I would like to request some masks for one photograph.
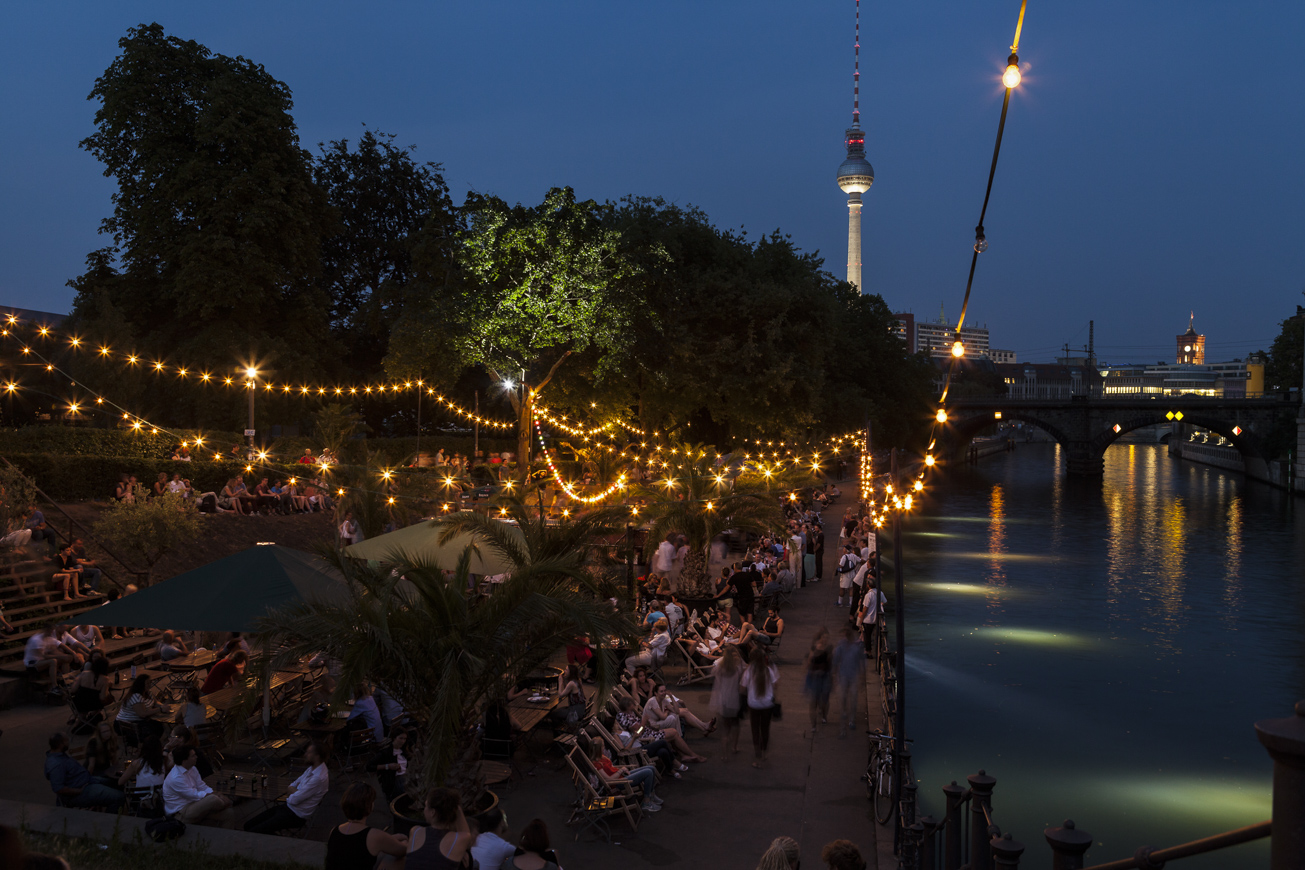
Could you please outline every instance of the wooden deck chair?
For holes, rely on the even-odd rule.
[[[636,746],[628,748],[622,747],[613,733],[597,720],[593,720],[589,728],[590,732],[605,743],[612,758],[617,760],[620,765],[633,767],[650,766],[656,767],[648,754],[642,747]]]
[[[680,686],[692,685],[713,679],[712,664],[699,664],[693,642],[680,637],[674,641],[676,647],[685,661],[687,669],[678,682]]]
[[[567,754],[566,759],[577,788],[577,798],[567,825],[583,822],[583,827],[577,830],[574,840],[578,840],[580,835],[591,828],[602,833],[607,842],[611,843],[611,832],[607,820],[610,816],[623,815],[636,833],[642,813],[639,799],[631,783],[627,781],[617,781],[604,788],[605,794],[596,789],[590,776],[598,777],[589,759],[577,746]]]

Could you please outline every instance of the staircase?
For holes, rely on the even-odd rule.
[[[0,708],[5,708],[23,700],[29,686],[23,656],[27,640],[51,620],[72,626],[91,621],[87,616],[107,600],[103,594],[92,593],[82,598],[65,601],[61,590],[53,588],[54,564],[22,552],[0,553],[0,603],[7,619],[18,631],[14,635],[0,636]],[[129,669],[131,662],[139,656],[149,661],[157,658],[155,637],[130,636],[121,640],[106,639],[104,650],[110,662],[111,673]],[[45,688],[45,676],[41,675],[32,685]]]

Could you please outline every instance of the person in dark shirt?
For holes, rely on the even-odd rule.
[[[753,582],[757,575],[753,570],[736,570],[729,578],[729,585],[733,593],[734,605],[738,612],[742,622],[751,622],[755,608],[755,590]]]

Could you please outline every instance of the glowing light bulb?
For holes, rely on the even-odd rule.
[[[1016,87],[1020,84],[1022,76],[1019,68],[1017,55],[1012,54],[1008,60],[1008,65],[1004,72],[1002,77],[1003,85],[1008,89],[1012,89]]]
[[[943,409],[939,409],[936,415],[937,422],[942,423],[946,423],[948,419],[947,412]]]
[[[924,461],[926,466],[932,467],[936,462],[935,458],[931,455],[927,455]]]
[[[922,491],[924,485],[922,481],[917,480],[914,484],[914,488],[916,492]]]
[[[963,357],[965,352],[963,344],[959,339],[952,344],[951,352],[954,357]]]
[[[250,366],[245,369],[245,374],[247,378],[252,379],[256,378],[258,374],[258,370],[254,366]]]

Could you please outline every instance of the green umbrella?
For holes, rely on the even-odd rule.
[[[302,601],[345,602],[349,595],[342,574],[321,557],[277,545],[258,545],[171,578],[105,605],[82,618],[95,624],[190,631],[257,631],[257,620],[273,610]]]
[[[441,544],[442,530],[432,521],[419,523],[346,547],[343,553],[356,559],[386,563],[414,563],[433,564],[445,570],[455,570],[462,554],[473,541],[472,536],[464,533],[455,536],[446,543]],[[494,575],[508,572],[513,566],[506,557],[485,546],[473,546],[469,572],[479,575]],[[513,531],[520,534],[513,524]]]

